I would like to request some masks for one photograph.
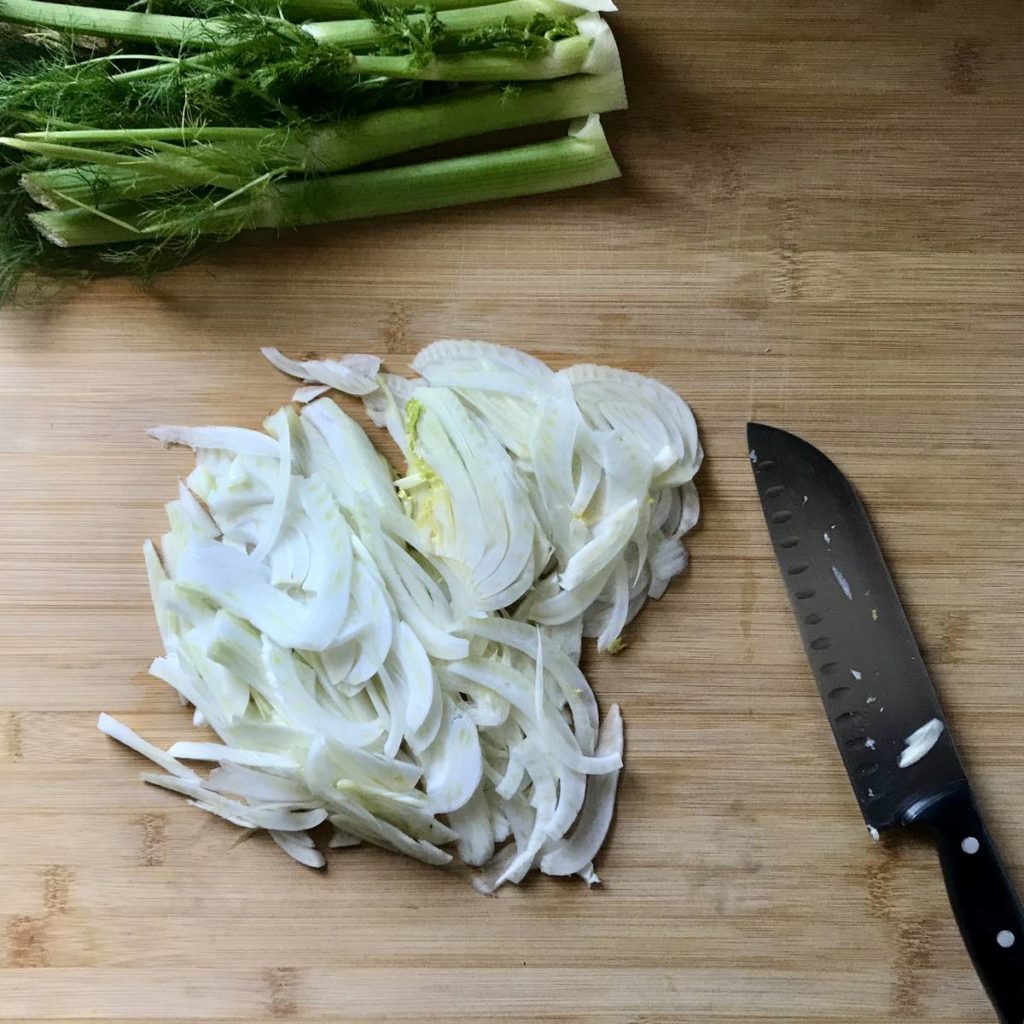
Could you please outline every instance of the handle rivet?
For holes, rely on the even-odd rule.
[[[1007,930],[1003,930],[998,933],[997,938],[997,942],[999,946],[1005,949],[1011,948],[1016,943],[1016,936],[1011,932]]]
[[[968,836],[962,841],[961,846],[962,851],[969,855],[974,855],[980,850],[980,843],[978,839],[972,836]]]

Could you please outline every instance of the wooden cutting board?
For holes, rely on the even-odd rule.
[[[967,761],[1016,879],[1024,887],[1024,484],[1024,251],[1024,7],[1016,0],[788,0],[637,0],[616,17],[634,108],[606,121],[626,179],[579,193],[238,242],[210,261],[165,278],[148,294],[108,282],[40,310],[0,312],[0,1014],[5,1020],[286,1021],[615,1024],[994,1020],[953,925],[931,850],[903,836],[870,843],[828,733],[776,573],[748,473],[743,427],[752,416],[797,430],[829,450],[865,493]],[[94,731],[96,712],[105,708],[161,743],[189,735],[189,716],[145,668],[158,649],[139,552],[190,459],[147,440],[143,428],[161,422],[258,424],[292,389],[256,352],[269,342],[292,352],[380,351],[398,368],[425,342],[453,335],[516,344],[553,362],[603,361],[659,376],[694,404],[709,457],[699,479],[705,516],[691,543],[692,570],[632,628],[624,655],[588,661],[601,702],[622,702],[629,743],[617,825],[599,865],[603,888],[539,879],[487,901],[453,876],[370,849],[339,851],[324,874],[299,868],[261,837],[236,846],[236,830],[138,782],[141,761]]]

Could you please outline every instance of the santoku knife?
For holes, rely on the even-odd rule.
[[[863,506],[851,484],[824,454],[793,434],[754,422],[748,425],[749,455],[769,534],[831,727],[871,835],[893,826],[921,825],[929,829],[937,846],[949,896],[967,948],[1002,1021],[1024,1024],[1024,912],[981,818],[933,686]]]

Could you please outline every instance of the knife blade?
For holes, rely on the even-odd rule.
[[[1024,1024],[1024,912],[977,809],[964,768],[863,503],[846,477],[820,450],[790,432],[754,422],[748,425],[749,458],[774,552],[832,731],[862,812],[871,834],[899,825],[927,826],[937,844],[950,898],[968,950],[1002,1020]]]
[[[822,452],[790,433],[753,423],[748,428],[752,467],[776,556],[835,739],[868,826],[880,830],[899,824],[918,804],[967,779],[944,718],[934,688],[862,504],[850,483]],[[908,736],[934,720],[944,727],[928,754],[906,769],[897,767]]]

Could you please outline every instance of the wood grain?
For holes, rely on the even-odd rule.
[[[1024,886],[1024,625],[1024,486],[1024,246],[1024,7],[1016,0],[786,0],[637,0],[617,17],[634,107],[607,120],[626,178],[574,194],[243,241],[143,292],[103,283],[48,308],[0,313],[0,977],[0,1018],[11,1021],[415,1021],[591,1024],[918,1021],[982,1024],[993,1019],[955,931],[930,850],[903,836],[869,843],[823,720],[764,534],[745,458],[743,424],[753,416],[794,429],[828,448],[865,493],[966,758],[1016,878]],[[163,422],[258,424],[291,390],[255,351],[266,342],[297,352],[381,351],[399,366],[425,342],[452,335],[517,344],[553,362],[604,361],[656,374],[693,402],[707,447],[703,523],[692,538],[692,571],[632,629],[626,654],[590,662],[600,698],[623,703],[629,738],[620,812],[595,891],[542,878],[487,902],[457,878],[371,850],[340,851],[324,875],[300,869],[260,838],[235,846],[234,830],[137,781],[141,763],[94,731],[95,712],[105,708],[163,743],[188,734],[187,714],[144,670],[157,647],[139,554],[190,459],[146,440],[144,427]]]

